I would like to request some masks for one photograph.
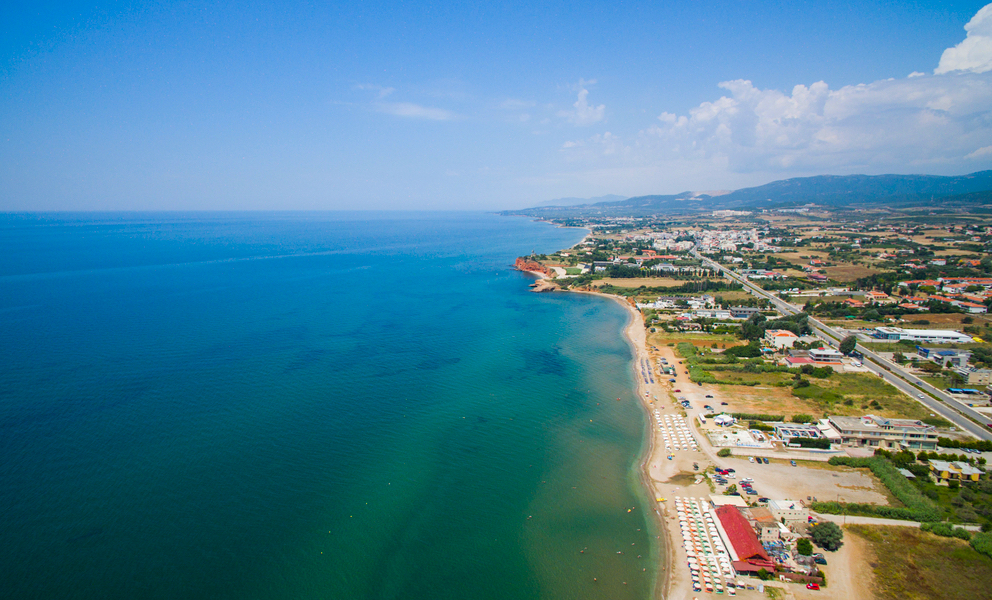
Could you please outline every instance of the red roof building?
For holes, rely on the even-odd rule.
[[[726,505],[717,507],[716,513],[731,543],[739,561],[748,561],[755,559],[764,563],[770,563],[770,559],[758,540],[757,535],[748,522],[734,506]]]

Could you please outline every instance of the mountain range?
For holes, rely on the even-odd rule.
[[[727,209],[739,210],[794,207],[809,204],[835,208],[879,206],[902,207],[935,203],[942,205],[973,205],[992,204],[992,169],[959,176],[911,175],[852,175],[842,176],[826,175],[779,180],[760,186],[736,190],[729,193],[713,196],[704,193],[684,192],[672,195],[646,195],[617,200],[589,199],[600,201],[576,205],[567,205],[558,201],[582,199],[559,199],[554,206],[541,206],[502,213],[546,217],[589,216],[643,216],[662,213],[680,213]]]

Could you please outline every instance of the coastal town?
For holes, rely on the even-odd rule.
[[[551,255],[520,257],[515,267],[538,275],[533,291],[569,290],[607,294],[632,314],[626,333],[636,350],[634,380],[652,435],[641,469],[666,552],[659,579],[660,597],[834,598],[940,597],[914,594],[942,579],[992,576],[992,485],[987,464],[992,452],[992,321],[986,313],[992,302],[992,222],[968,215],[935,225],[916,215],[829,214],[812,205],[783,211],[719,211],[680,220],[622,217],[552,220],[560,225],[586,227],[590,232],[580,244]],[[907,569],[923,587],[904,596]],[[966,551],[981,559],[978,564],[961,558]]]

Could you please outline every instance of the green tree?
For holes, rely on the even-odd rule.
[[[847,355],[854,351],[856,347],[857,341],[856,336],[851,335],[844,338],[841,342],[839,346],[839,351],[843,354]]]
[[[869,321],[879,321],[881,318],[879,311],[875,309],[871,309],[866,311],[863,316],[864,320]]]
[[[807,538],[801,538],[797,540],[797,550],[798,554],[805,556],[810,556],[813,552],[813,547],[811,541]]]
[[[830,551],[836,551],[842,544],[843,533],[840,527],[835,523],[827,521],[815,525],[809,529],[812,540],[819,546]]]
[[[728,448],[722,448],[717,452],[717,456],[720,457],[727,457],[731,455],[731,450]]]
[[[928,361],[920,365],[920,369],[928,373],[938,373],[942,371],[942,367],[935,363]]]

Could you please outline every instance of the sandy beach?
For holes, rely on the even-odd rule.
[[[772,460],[771,464],[757,467],[744,456],[719,458],[699,428],[694,417],[703,412],[703,404],[734,400],[717,386],[701,385],[690,382],[685,371],[676,369],[675,383],[668,383],[671,377],[659,378],[656,366],[658,360],[663,357],[678,368],[680,363],[672,347],[649,348],[641,313],[624,298],[595,292],[581,292],[607,297],[623,305],[631,316],[623,334],[632,347],[636,393],[645,412],[648,429],[648,442],[640,467],[640,476],[649,498],[654,500],[652,510],[656,516],[660,538],[659,552],[664,558],[659,568],[654,597],[670,599],[715,598],[715,593],[693,592],[686,563],[688,558],[683,547],[672,502],[675,496],[705,499],[714,493],[708,480],[697,480],[694,464],[698,464],[700,474],[710,466],[733,467],[739,475],[754,478],[756,489],[771,497],[801,499],[809,495],[832,496],[840,493],[847,501],[887,503],[885,495],[868,476],[855,470],[827,470],[822,463],[806,463],[793,468],[788,461],[795,457],[785,452],[766,452]],[[799,599],[831,597],[856,599],[871,598],[870,573],[860,564],[857,543],[852,541],[851,547],[831,557],[831,564],[824,569],[831,583],[829,596],[794,585],[787,586],[787,597]],[[667,414],[673,417],[684,415],[699,449],[675,450],[670,461],[657,422]],[[651,365],[655,383],[646,383],[639,370],[643,359]],[[763,598],[766,594],[753,590],[740,589],[736,594],[743,598]],[[682,412],[673,392],[690,400],[693,409]],[[738,578],[757,586],[758,580]]]

